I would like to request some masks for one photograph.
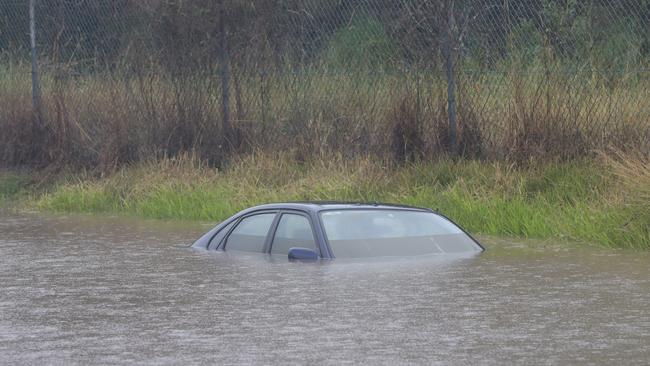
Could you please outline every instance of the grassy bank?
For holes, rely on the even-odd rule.
[[[97,178],[90,175],[79,175],[60,181],[41,193],[32,193],[29,204],[43,210],[64,212],[113,213],[153,218],[219,221],[248,206],[274,201],[315,200],[343,200],[395,202],[435,208],[448,215],[472,232],[489,235],[563,240],[594,243],[610,247],[650,248],[650,209],[648,195],[650,180],[649,160],[613,158],[522,168],[496,163],[442,161],[397,167],[365,159],[346,160],[341,158],[309,163],[298,163],[287,155],[255,155],[236,161],[223,171],[212,169],[191,158],[159,161],[122,169],[107,177]],[[3,183],[3,190],[17,192],[10,184]]]

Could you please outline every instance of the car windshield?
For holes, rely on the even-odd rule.
[[[339,258],[349,258],[395,256],[410,256],[440,253],[452,253],[479,252],[483,249],[471,238],[452,222],[441,216],[431,212],[388,209],[347,210],[325,211],[321,213],[322,221],[327,238],[334,255]]]

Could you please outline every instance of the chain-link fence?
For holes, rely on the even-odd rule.
[[[0,141],[0,155],[7,164],[61,161],[93,166],[109,166],[150,157],[191,151],[218,163],[225,155],[256,150],[289,150],[304,159],[334,153],[353,156],[367,153],[403,161],[453,154],[489,159],[573,158],[610,145],[622,148],[647,148],[650,144],[650,0],[621,0],[237,0],[0,0],[0,126],[4,131]]]

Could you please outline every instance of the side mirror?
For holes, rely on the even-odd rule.
[[[319,261],[319,255],[314,250],[306,248],[298,247],[291,247],[288,253],[288,257],[289,261]]]

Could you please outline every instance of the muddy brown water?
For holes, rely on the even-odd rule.
[[[281,258],[195,251],[186,246],[210,227],[204,225],[96,217],[0,213],[0,364],[410,364],[650,364],[650,254],[546,243],[517,243],[486,240],[488,251],[480,256],[465,258],[439,256],[417,260],[362,261],[296,265]]]

